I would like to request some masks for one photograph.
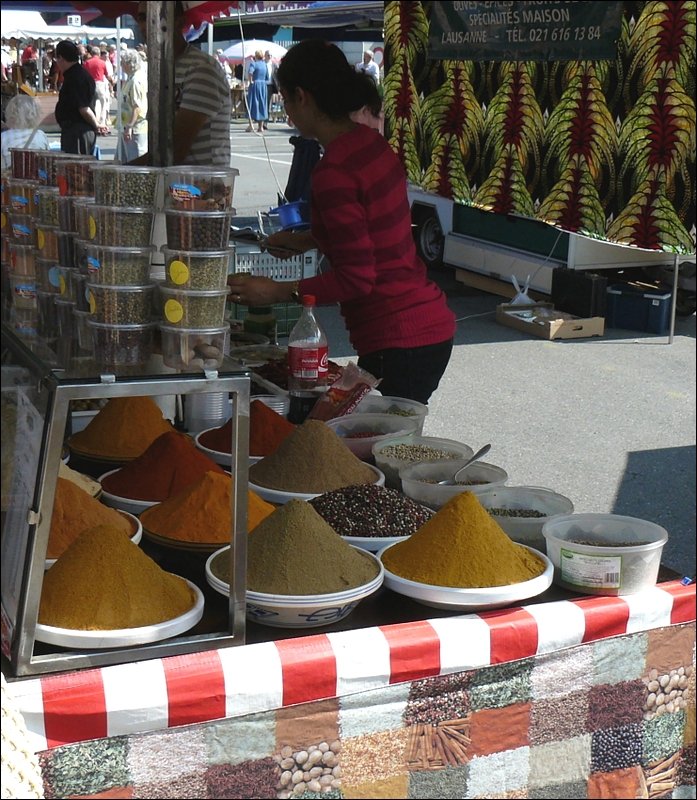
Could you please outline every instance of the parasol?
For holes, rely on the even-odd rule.
[[[254,56],[256,51],[260,51],[264,54],[267,50],[270,52],[272,59],[280,59],[286,54],[287,49],[272,41],[253,39],[242,42],[242,41],[233,44],[223,51],[223,56],[230,61],[242,61],[249,57]]]

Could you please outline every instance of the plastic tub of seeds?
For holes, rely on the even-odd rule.
[[[46,259],[54,259],[59,260],[58,235],[59,231],[58,227],[48,226],[36,224],[36,248],[40,257]]]
[[[10,311],[9,322],[10,327],[19,335],[26,337],[36,337],[38,334],[38,313],[36,309],[25,309],[17,308],[13,306]]]
[[[58,244],[58,259],[63,266],[72,267],[76,267],[76,234],[72,232],[67,232],[59,230],[57,234]]]
[[[438,481],[451,479],[456,471],[465,464],[465,460],[455,460],[413,463],[401,468],[399,474],[404,494],[420,503],[437,510],[455,495],[468,491],[478,494],[488,489],[504,485],[508,478],[507,472],[498,466],[479,461],[470,465],[456,485],[439,485]]]
[[[372,454],[376,464],[383,472],[386,478],[386,486],[401,490],[402,486],[398,471],[403,467],[411,463],[444,460],[466,459],[472,456],[474,451],[470,446],[457,441],[444,438],[418,436],[409,437],[391,437],[374,445],[372,449]]]
[[[39,184],[36,191],[37,203],[37,211],[36,215],[39,223],[52,226],[59,226],[60,222],[58,209],[60,195],[57,187],[45,186]]]
[[[90,291],[87,287],[90,278],[79,270],[74,268],[72,275],[74,290],[73,289],[74,298],[77,304],[77,309],[81,311],[85,311],[90,313],[90,299],[91,295]]]
[[[65,197],[59,195],[58,200],[58,208],[59,226],[62,231],[77,233],[79,229],[78,226],[78,208],[83,209],[85,214],[85,221],[87,218],[87,207],[95,202],[93,198],[84,198],[80,197],[74,198],[69,196]],[[87,229],[86,221],[85,224],[85,229]]]
[[[229,327],[225,326],[205,329],[190,329],[160,325],[162,354],[164,364],[175,369],[202,370],[218,369],[222,363],[226,350],[229,334]]]
[[[9,200],[8,204],[10,209],[13,213],[35,216],[38,214],[38,192],[40,185],[36,180],[21,180],[10,178],[7,182],[8,186]]]
[[[542,532],[546,541],[547,553],[554,566],[554,582],[571,591],[591,595],[618,596],[633,594],[651,588],[656,584],[663,548],[669,537],[664,528],[652,522],[637,518],[612,514],[590,513],[558,516],[544,524]]]
[[[58,328],[58,335],[65,340],[72,340],[76,331],[76,321],[73,313],[76,307],[75,302],[68,299],[64,299],[57,295],[54,301],[56,309]]]
[[[428,414],[428,406],[410,399],[393,396],[385,396],[377,394],[367,394],[357,405],[352,413],[388,413],[408,417],[414,417],[419,420],[418,435],[422,435],[425,419]]]
[[[58,329],[57,310],[54,301],[57,295],[53,292],[46,292],[39,289],[37,293],[38,317],[38,326],[40,335],[48,340],[58,335]]]
[[[10,148],[11,166],[11,171],[13,178],[34,181],[38,181],[38,155],[39,151],[35,149],[25,148]]]
[[[570,499],[549,489],[531,486],[500,486],[477,494],[479,501],[512,540],[546,553],[546,543],[542,531],[543,525],[552,518],[559,515],[567,515],[573,513],[574,507]]]
[[[0,210],[0,231],[3,237],[3,239],[8,238],[11,236],[10,222],[9,217],[10,210],[8,206],[3,206]]]
[[[87,322],[91,316],[89,311],[84,311],[78,310],[76,306],[73,310],[75,321],[75,328],[77,335],[77,339],[80,350],[87,352],[94,352],[94,344],[91,330]],[[75,427],[73,427],[73,433],[76,432]]]
[[[58,160],[56,168],[56,184],[59,189],[59,193],[64,196],[74,196],[90,197],[94,196],[94,187],[92,169],[93,159],[77,158]]]
[[[178,166],[165,168],[165,207],[189,211],[229,211],[232,207],[233,194],[235,179],[240,173],[236,168],[218,169],[181,165]]]
[[[75,277],[77,273],[74,268],[60,266],[58,267],[59,279],[59,294],[61,298],[76,302],[76,281]]]
[[[221,290],[197,291],[171,288],[160,284],[160,298],[162,305],[162,314],[165,324],[189,329],[221,327],[225,322],[225,304],[229,290],[228,286]]]
[[[59,265],[56,259],[45,259],[36,257],[35,262],[37,283],[40,290],[53,293],[58,294],[60,290],[60,276]]]
[[[82,155],[67,153],[55,150],[50,150],[46,151],[38,151],[37,162],[37,179],[42,185],[58,186],[58,163],[61,161],[72,161],[81,160],[96,163],[96,158],[91,155]]]
[[[10,284],[12,296],[12,303],[15,308],[25,310],[38,310],[37,295],[37,283],[36,278],[23,275],[15,275],[10,273]]]
[[[115,325],[98,322],[91,318],[86,321],[92,332],[93,344],[95,358],[102,367],[127,366],[143,366],[152,355],[156,323],[151,323],[136,325]]]
[[[148,208],[127,208],[99,205],[95,203],[87,206],[76,204],[78,234],[80,239],[102,245],[122,247],[143,247],[150,244],[154,214],[153,210]]]
[[[228,247],[232,213],[225,211],[202,212],[167,209],[165,213],[167,247],[171,249],[178,249],[192,251],[202,251],[221,250]]]
[[[35,254],[35,250],[33,246],[26,244],[22,244],[16,241],[10,241],[8,245],[9,251],[9,260],[12,273],[16,275],[23,275],[35,277],[36,273]]]
[[[337,434],[351,451],[360,459],[367,461],[372,461],[372,447],[390,437],[416,435],[418,420],[414,418],[403,417],[390,414],[372,414],[350,414],[327,420],[325,424]]]
[[[78,240],[77,246],[83,260],[81,265],[87,272],[90,282],[97,284],[131,286],[144,285],[149,283],[151,257],[154,249],[151,245],[140,247],[111,247]]]
[[[235,251],[233,247],[210,251],[189,251],[162,247],[165,263],[165,285],[174,288],[178,288],[198,290],[220,290],[225,288],[230,262]]]
[[[162,172],[161,168],[155,167],[123,165],[104,162],[99,162],[92,167],[95,200],[98,204],[110,206],[153,208],[156,204],[158,184]]]
[[[86,286],[90,310],[96,322],[118,325],[142,325],[151,321],[153,314],[153,296],[154,284],[135,286],[125,286],[96,284],[87,282]]]
[[[11,211],[8,215],[12,238],[18,243],[33,246],[36,244],[36,231],[33,217],[23,214],[18,214]]]

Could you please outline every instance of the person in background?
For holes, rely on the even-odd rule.
[[[3,171],[11,168],[11,148],[41,149],[45,150],[49,149],[49,142],[45,133],[37,127],[41,113],[37,101],[30,95],[20,92],[9,100],[5,107],[5,127],[1,133],[2,167]]]
[[[135,49],[129,49],[121,52],[121,65],[127,78],[122,90],[122,100],[121,111],[122,131],[117,148],[117,158],[124,163],[128,163],[147,153],[148,147],[148,137],[147,114],[148,108],[147,85],[147,67]]]
[[[216,59],[186,42],[182,31],[187,25],[183,3],[179,1],[174,3],[175,29],[178,33],[174,38],[173,52],[175,64],[175,113],[173,137],[173,164],[191,164],[230,168],[230,156],[231,94],[226,78]],[[139,2],[137,20],[144,37],[147,29],[147,2]],[[141,156],[136,163],[147,163],[147,156]]]
[[[325,152],[312,172],[310,229],[302,232],[281,231],[268,237],[267,250],[280,258],[317,247],[328,259],[332,269],[315,276],[294,282],[278,282],[266,277],[239,274],[228,277],[233,302],[249,306],[263,306],[296,301],[303,294],[315,295],[319,305],[338,303],[360,366],[381,380],[380,392],[426,403],[437,387],[451,356],[456,320],[441,289],[428,278],[426,268],[417,255],[411,229],[411,218],[404,168],[384,137],[370,127],[352,121],[349,114],[380,103],[376,84],[354,69],[337,46],[320,40],[305,40],[291,47],[276,70],[276,78],[289,116],[302,136],[317,139]]]
[[[232,89],[232,85],[233,77],[232,70],[228,61],[224,54],[223,49],[218,49],[216,52],[216,57],[223,71],[228,82],[228,84]]]
[[[108,56],[113,68],[115,74],[116,74],[117,58],[117,49],[116,44],[108,44]]]
[[[38,88],[38,78],[39,56],[38,51],[34,46],[34,41],[30,39],[23,50],[20,58],[23,81],[33,88]]]
[[[95,82],[96,92],[96,96],[95,115],[98,122],[98,126],[102,129],[106,128],[108,133],[108,116],[111,97],[110,88],[105,61],[101,57],[101,52],[99,46],[93,46],[89,48],[89,56],[83,65],[84,69],[88,72]]]
[[[79,49],[72,41],[62,40],[56,47],[57,64],[62,76],[63,80],[55,110],[55,118],[61,130],[61,150],[70,153],[93,154],[98,133],[105,133],[107,129],[100,126],[95,115],[96,95],[96,86],[93,78],[79,62]]]
[[[264,54],[264,58],[267,68],[267,122],[262,123],[264,130],[268,129],[268,120],[271,119],[273,101],[273,97],[277,90],[274,74],[275,69],[270,51],[268,49]]]
[[[247,95],[248,108],[250,120],[255,122],[257,126],[256,132],[262,133],[264,128],[264,122],[268,120],[267,82],[268,70],[262,51],[258,50],[254,55],[254,59],[248,70],[249,85]],[[246,132],[253,132],[253,128],[251,124],[246,128]]]
[[[378,65],[374,60],[374,53],[370,50],[365,50],[363,54],[363,61],[356,63],[356,70],[370,76],[376,84],[380,84],[380,73]]]
[[[14,61],[10,52],[10,47],[6,44],[2,44],[0,54],[1,52],[2,76],[2,82],[6,82],[12,80],[12,69]]]
[[[109,58],[107,47],[100,47],[100,58],[105,64],[107,78],[109,85],[109,90],[110,98],[115,95],[115,87],[116,83],[115,76],[115,70]]]

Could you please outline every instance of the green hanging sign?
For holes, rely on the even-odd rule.
[[[540,2],[435,2],[431,4],[428,58],[483,61],[612,60],[616,59],[616,42],[620,35],[623,2],[570,2],[548,0]]]

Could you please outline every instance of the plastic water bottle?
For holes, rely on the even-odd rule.
[[[314,295],[303,295],[301,316],[290,332],[288,347],[288,383],[290,403],[288,420],[299,425],[304,421],[323,391],[327,389],[328,363],[328,348],[326,336],[314,314],[315,300]]]

